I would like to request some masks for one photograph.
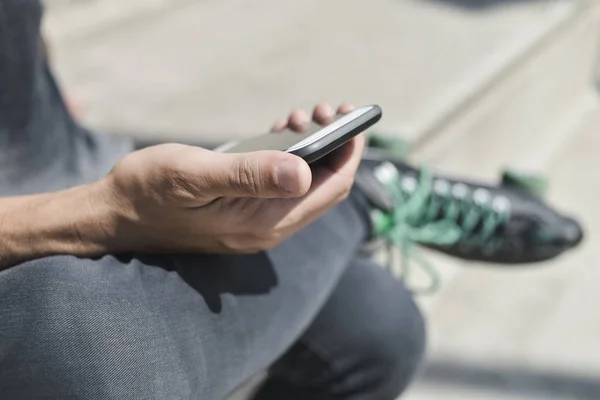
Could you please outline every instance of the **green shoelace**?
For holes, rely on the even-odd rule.
[[[501,238],[496,235],[497,228],[510,218],[510,204],[506,198],[500,197],[494,199],[486,189],[477,189],[471,192],[467,186],[459,183],[454,185],[442,180],[434,180],[428,167],[422,168],[419,179],[411,176],[403,176],[392,163],[385,163],[376,170],[376,178],[384,184],[393,197],[396,206],[393,213],[386,213],[376,209],[371,213],[376,236],[384,239],[387,247],[388,267],[401,270],[395,272],[408,284],[411,270],[413,265],[420,267],[429,277],[429,286],[410,288],[415,292],[422,294],[431,294],[437,291],[440,285],[440,277],[436,269],[416,248],[415,244],[434,245],[452,245],[461,241],[468,246],[479,246],[492,252],[500,243]],[[402,256],[399,264],[394,255],[399,249]]]

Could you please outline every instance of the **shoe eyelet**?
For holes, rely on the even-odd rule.
[[[497,196],[493,201],[493,208],[496,212],[501,213],[510,211],[511,208],[511,204],[508,198],[504,196]]]
[[[479,188],[473,192],[473,199],[476,204],[480,206],[486,205],[487,204],[491,201],[492,197],[489,191],[485,189]]]
[[[415,191],[417,187],[418,184],[417,179],[411,176],[405,176],[402,180],[402,187],[406,192],[411,193]]]
[[[469,188],[464,184],[460,183],[456,183],[452,188],[452,193],[454,197],[458,199],[462,199],[466,198],[469,192]]]
[[[395,179],[400,175],[396,167],[390,162],[385,162],[375,168],[374,173],[375,176],[380,183],[386,184],[391,181]]]
[[[439,179],[434,182],[434,189],[435,193],[441,196],[446,195],[450,190],[450,184],[447,180]]]

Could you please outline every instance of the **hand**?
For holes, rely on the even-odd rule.
[[[272,248],[318,218],[349,195],[364,146],[364,137],[359,135],[344,146],[326,157],[326,161],[312,167],[297,156],[277,151],[264,151],[240,154],[223,154],[196,147],[174,144],[159,145],[134,152],[120,161],[106,178],[100,182],[117,212],[116,224],[107,223],[104,229],[112,239],[109,247],[118,251],[167,252],[250,253]],[[287,128],[301,132],[309,123],[308,115],[304,111],[296,110],[286,119],[275,123],[273,132]],[[328,104],[322,104],[314,108],[313,121],[325,125],[332,120],[335,112]],[[352,106],[344,104],[337,111],[343,114],[352,110]]]

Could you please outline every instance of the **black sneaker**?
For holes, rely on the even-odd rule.
[[[384,239],[388,243],[400,248],[404,257],[418,261],[430,274],[434,284],[437,284],[434,271],[428,263],[415,253],[412,245],[419,244],[465,260],[507,264],[534,263],[551,259],[576,246],[582,241],[583,231],[577,220],[561,214],[549,206],[538,196],[523,188],[513,179],[506,178],[496,186],[435,175],[427,168],[416,169],[401,161],[383,161],[377,156],[370,159],[367,152],[357,173],[356,184],[367,196],[374,207],[372,217],[375,237]]]

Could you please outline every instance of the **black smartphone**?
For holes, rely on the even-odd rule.
[[[214,150],[218,152],[229,153],[239,153],[266,150],[275,150],[284,151],[299,156],[309,163],[316,161],[343,145],[352,138],[375,124],[381,119],[382,111],[378,105],[371,105],[356,109],[344,115],[337,115],[331,124],[324,126],[313,123],[308,131],[299,133],[288,130],[278,133],[271,133],[247,139],[227,143]]]

